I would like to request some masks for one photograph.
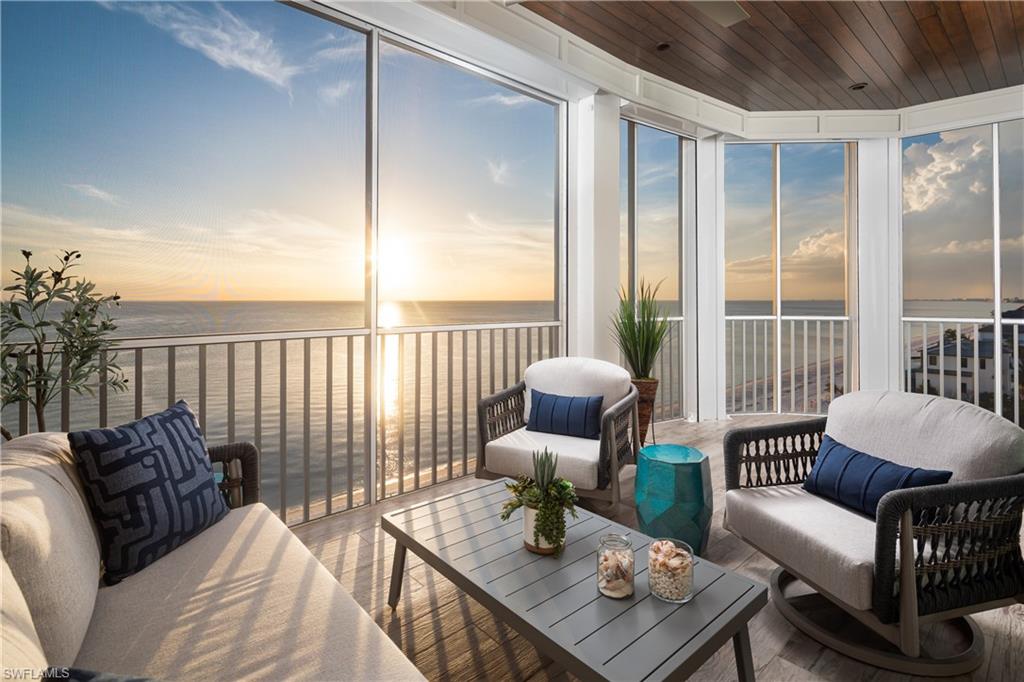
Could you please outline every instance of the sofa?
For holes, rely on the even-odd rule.
[[[936,396],[875,390],[850,393],[832,401],[826,418],[729,431],[724,442],[726,489],[725,527],[781,565],[772,578],[772,599],[782,614],[798,628],[821,643],[869,664],[913,675],[956,676],[977,668],[984,659],[984,633],[967,615],[1024,600],[1024,560],[1021,553],[1021,521],[1024,504],[1024,431],[1009,421],[977,406]],[[825,434],[841,444],[904,466],[953,472],[949,483],[893,490],[881,496],[874,519],[803,489]],[[881,637],[886,646],[831,630],[800,607],[817,605],[796,582],[802,583]],[[922,629],[935,625],[956,628],[968,644],[962,651],[931,651]]]
[[[559,455],[557,475],[573,483],[579,496],[617,504],[623,496],[620,475],[625,466],[635,461],[639,440],[637,429],[637,389],[632,385],[629,373],[613,363],[585,357],[558,357],[535,362],[526,369],[523,381],[505,390],[481,400],[478,406],[478,444],[477,478],[533,476],[532,453],[546,448]],[[531,393],[535,389],[545,393],[566,396],[603,396],[599,440],[527,430],[530,415]]]
[[[231,509],[225,518],[148,567],[113,586],[101,586],[100,547],[65,433],[38,433],[11,440],[0,448],[0,475],[3,600],[2,665],[4,669],[76,668],[118,675],[166,679],[288,679],[415,680],[423,676],[333,577],[268,507],[259,502],[258,452],[248,443],[210,448],[211,461],[241,462],[243,506]]]

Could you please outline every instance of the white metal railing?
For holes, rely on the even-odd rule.
[[[210,444],[251,440],[260,450],[263,499],[288,523],[298,523],[369,502],[367,473],[377,464],[378,499],[476,471],[476,404],[480,397],[516,383],[529,362],[558,354],[561,348],[559,321],[380,329],[377,336],[378,378],[377,425],[370,423],[372,397],[366,371],[373,341],[368,329],[129,339],[118,340],[111,358],[102,358],[101,372],[115,356],[128,381],[128,392],[112,392],[100,381],[93,395],[78,395],[65,388],[46,411],[47,427],[67,431],[128,422],[185,398],[193,408]],[[27,402],[4,410],[4,424],[16,424],[18,435],[31,431]]]
[[[996,412],[1021,425],[1021,404],[1024,399],[1024,319],[1002,318],[998,327],[995,318],[973,318],[903,317],[903,374],[904,390],[947,397],[972,403]]]
[[[668,317],[668,331],[655,364],[653,375],[659,380],[658,393],[653,412],[653,421],[658,422],[686,418],[684,401],[685,395],[685,322],[683,317]]]
[[[784,412],[812,414],[824,414],[833,399],[849,390],[849,318],[845,316],[734,315],[725,317],[727,379],[726,409],[730,413],[751,413]]]

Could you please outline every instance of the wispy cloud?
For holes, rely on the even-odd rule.
[[[352,89],[352,84],[346,80],[342,79],[335,84],[322,86],[318,90],[318,95],[323,102],[330,105],[336,104]]]
[[[937,255],[983,254],[991,254],[993,249],[993,242],[992,238],[973,240],[952,240],[941,246],[931,249],[929,253]],[[1014,238],[1005,238],[1000,241],[1004,252],[1010,250],[1024,248],[1024,235]]]
[[[468,104],[475,106],[492,105],[496,105],[513,108],[517,108],[535,101],[534,99],[526,95],[517,93],[513,94],[494,93],[492,94],[467,100]]]
[[[488,159],[487,162],[488,173],[492,182],[497,185],[504,186],[510,184],[511,176],[511,165],[505,160],[492,160]]]
[[[313,56],[313,61],[318,62],[331,62],[344,61],[353,57],[365,57],[367,48],[363,42],[338,45],[334,45],[320,49]]]
[[[168,33],[183,46],[196,50],[223,68],[244,71],[290,93],[291,78],[309,69],[305,65],[290,63],[275,44],[272,38],[252,26],[226,8],[218,4],[212,13],[202,12],[189,5],[142,2],[118,4],[117,6],[141,16],[150,24]]]
[[[69,183],[66,186],[84,196],[96,199],[112,205],[119,205],[121,202],[119,197],[111,193],[101,189],[93,185],[85,183]]]

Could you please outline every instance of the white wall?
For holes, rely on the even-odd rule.
[[[900,389],[900,357],[901,351],[900,322],[902,307],[901,233],[902,229],[900,156],[900,140],[896,138],[863,140],[858,143],[858,199],[857,206],[859,219],[857,239],[858,297],[859,388],[864,389]]]
[[[619,280],[619,98],[613,95],[598,94],[585,98],[575,105],[576,144],[569,147],[575,151],[576,178],[570,180],[575,192],[575,220],[571,221],[569,236],[569,353],[618,362],[618,351],[608,331],[610,318],[618,303],[617,289]]]

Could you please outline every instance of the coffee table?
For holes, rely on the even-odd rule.
[[[567,518],[566,545],[560,557],[531,554],[523,546],[521,509],[506,522],[499,518],[501,505],[509,496],[503,479],[381,516],[381,528],[397,539],[388,600],[393,609],[400,599],[406,552],[410,550],[571,673],[586,680],[654,680],[683,678],[692,673],[729,640],[733,640],[739,680],[755,679],[747,623],[767,602],[767,587],[696,557],[694,569],[694,599],[683,605],[664,603],[650,594],[647,580],[648,536],[581,509],[578,519]],[[636,581],[634,597],[617,600],[598,595],[596,580],[596,549],[600,535],[617,532],[629,536],[636,552]]]

